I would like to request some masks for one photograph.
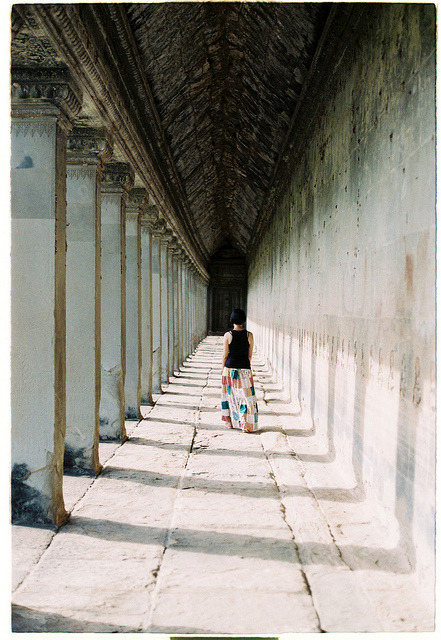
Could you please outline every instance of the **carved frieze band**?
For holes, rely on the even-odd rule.
[[[28,136],[32,138],[36,134],[42,137],[44,136],[49,137],[55,135],[55,118],[48,120],[28,119],[18,120],[14,120],[11,125],[11,134],[18,137],[21,136],[24,138]]]
[[[141,215],[143,210],[145,207],[147,202],[146,198],[147,192],[145,188],[140,187],[136,188],[132,188],[129,192],[126,204],[126,216],[137,216]]]
[[[110,159],[113,151],[113,141],[109,133],[104,129],[98,129],[87,127],[74,127],[70,133],[67,142],[67,159],[68,163],[73,163],[77,162],[86,163],[96,163],[98,160],[104,162]]]
[[[153,237],[157,238],[161,238],[162,236],[166,231],[166,226],[165,222],[162,218],[158,218],[152,228],[152,233]]]
[[[134,183],[134,172],[130,165],[126,163],[116,162],[112,162],[105,165],[102,177],[101,187],[103,192],[123,192],[127,193]]]
[[[208,258],[203,249],[203,243],[198,241],[198,230],[191,222],[191,217],[184,211],[187,205],[180,200],[176,203],[155,169],[155,165],[148,154],[143,153],[143,141],[128,115],[126,105],[116,84],[110,74],[91,33],[86,29],[77,5],[73,3],[58,3],[46,5],[38,3],[31,5],[31,10],[45,27],[51,38],[68,63],[78,67],[78,72],[97,106],[101,116],[107,122],[117,126],[116,138],[129,159],[134,162],[140,177],[146,183],[150,184],[156,198],[166,203],[168,208],[173,211],[177,208],[175,216],[178,227],[196,260],[203,260]],[[125,46],[125,40],[117,46]]]
[[[12,32],[17,25],[18,29],[13,35],[11,42],[11,57],[13,66],[35,66],[65,68],[66,65],[58,60],[56,53],[52,47],[48,38],[43,36],[36,36],[30,33],[23,32],[19,33],[23,22],[19,23],[21,17],[16,21],[16,25],[12,24]]]
[[[174,259],[177,259],[178,256],[180,251],[180,245],[178,239],[173,235],[171,240],[169,244],[169,250],[172,254]]]
[[[152,229],[154,225],[158,219],[159,214],[157,206],[153,205],[147,205],[142,212],[141,217],[141,225],[150,229]]]
[[[70,180],[83,180],[87,179],[94,180],[96,177],[96,169],[92,167],[88,166],[71,166],[67,165],[67,178]]]
[[[74,118],[80,112],[82,101],[82,93],[80,89],[73,81],[67,69],[63,68],[19,67],[13,67],[11,73],[12,86],[11,95],[13,115],[35,116],[44,113],[55,113],[54,108],[60,110],[69,119]]]
[[[168,246],[170,242],[172,239],[172,235],[170,231],[169,231],[166,226],[164,232],[162,235],[161,239],[161,243],[167,246]]]

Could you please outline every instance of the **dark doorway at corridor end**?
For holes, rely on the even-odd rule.
[[[210,334],[222,334],[230,328],[229,319],[232,310],[239,307],[246,311],[247,281],[247,266],[245,256],[230,243],[226,241],[216,252],[212,257],[209,264],[210,282],[208,290],[208,329]]]

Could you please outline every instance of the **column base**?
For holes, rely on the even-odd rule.
[[[141,395],[141,400],[140,404],[146,406],[153,406],[154,404],[153,398],[151,394],[150,393],[148,394],[144,395],[146,396]]]
[[[125,419],[130,420],[137,420],[141,419],[141,417],[140,413],[136,407],[127,407],[126,410],[125,415]]]
[[[99,432],[100,440],[118,441],[123,440],[126,435],[124,420],[124,408],[125,404],[124,397],[123,380],[122,367],[116,366],[109,370],[102,368],[101,377],[101,391],[100,414],[99,420],[100,426]]]
[[[95,476],[100,474],[103,468],[102,465],[94,460],[91,449],[75,449],[72,447],[66,446],[64,456],[64,473],[71,475],[91,476]]]
[[[110,435],[104,434],[99,436],[99,442],[120,442],[121,444],[125,442],[129,439],[124,429],[124,433],[121,435]]]
[[[62,499],[59,505],[52,503],[50,497],[41,492],[27,483],[25,479],[31,474],[31,470],[24,464],[14,464],[11,475],[11,518],[12,524],[18,525],[42,527],[49,528],[55,530],[66,523],[71,515],[66,511]]]

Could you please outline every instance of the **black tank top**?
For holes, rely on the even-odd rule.
[[[248,353],[249,349],[248,334],[246,330],[233,330],[229,332],[232,334],[232,340],[229,346],[229,354],[225,364],[226,368],[247,369],[251,369]]]

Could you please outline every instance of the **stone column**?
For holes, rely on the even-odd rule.
[[[170,239],[167,256],[168,262],[168,379],[174,375],[174,289],[173,266],[173,250],[174,252],[173,235]]]
[[[195,284],[196,284],[196,298],[197,302],[196,306],[197,310],[196,325],[196,343],[198,344],[201,339],[201,316],[203,312],[202,302],[201,297],[201,286],[199,274],[197,273]]]
[[[172,329],[173,347],[172,351],[173,355],[172,360],[172,373],[179,371],[180,362],[179,361],[179,282],[178,261],[179,247],[176,239],[174,239],[171,246],[172,262],[172,293],[173,315],[173,325]]]
[[[199,275],[197,270],[196,270],[194,282],[195,290],[195,345],[197,345],[199,341],[200,321],[200,317],[201,309],[199,293]]]
[[[125,214],[127,193],[133,183],[133,173],[128,164],[116,162],[106,164],[103,175],[101,201],[102,235],[102,357],[100,417],[100,437],[104,440],[126,440],[124,386],[126,355],[126,334],[125,330],[126,318],[125,253]]]
[[[161,357],[162,349],[161,314],[162,310],[161,297],[161,254],[160,241],[165,229],[164,223],[160,218],[154,225],[152,229],[151,253],[152,268],[151,272],[152,282],[152,394],[162,394],[161,373]]]
[[[190,279],[189,283],[190,293],[189,297],[190,309],[189,317],[190,323],[189,335],[190,341],[190,353],[193,353],[194,349],[194,309],[195,305],[194,294],[194,267],[192,263],[190,266],[190,274],[189,272]]]
[[[181,275],[182,309],[181,321],[182,331],[182,362],[184,362],[187,356],[186,332],[187,310],[186,284],[186,256],[183,252],[181,262]]]
[[[125,387],[125,419],[137,419],[142,417],[140,410],[141,400],[141,364],[142,360],[141,337],[141,232],[140,216],[146,204],[146,190],[142,188],[130,189],[126,207],[126,364]]]
[[[199,341],[199,336],[200,318],[201,308],[199,294],[199,275],[196,270],[194,281],[195,297],[195,323],[194,327],[195,341],[195,348]]]
[[[187,266],[187,297],[188,301],[187,316],[187,355],[191,355],[192,351],[191,337],[192,317],[192,291],[191,287],[192,273],[191,271],[192,265],[191,261],[189,259]]]
[[[183,256],[182,249],[179,249],[177,253],[177,268],[178,290],[178,371],[184,359],[183,328]]]
[[[196,347],[196,297],[196,270],[193,264],[192,266],[191,275],[191,351],[193,352]]]
[[[66,197],[66,142],[72,119],[80,111],[81,93],[64,69],[12,69],[11,220],[11,412],[12,416],[11,487],[12,517],[13,523],[62,525],[67,519],[62,492],[63,465],[66,422]]]
[[[101,176],[104,160],[111,156],[110,141],[105,131],[79,127],[73,130],[68,139],[66,196],[67,200],[66,316],[66,353],[67,411],[64,468],[71,473],[85,473],[98,474],[101,470],[98,453],[101,352],[101,310],[100,303],[101,281]]]
[[[189,261],[186,255],[183,264],[183,321],[184,331],[184,360],[187,358],[190,352],[189,345],[189,315],[190,311],[189,290]]]
[[[141,405],[149,405],[153,404],[152,370],[153,368],[153,351],[152,347],[153,331],[152,315],[153,311],[152,294],[152,228],[157,219],[156,207],[148,205],[141,215],[141,336],[142,354],[141,359],[142,363],[141,372]]]
[[[193,266],[190,261],[188,269],[188,299],[189,303],[188,314],[188,350],[190,354],[193,352],[193,308],[194,304],[193,297]]]
[[[168,384],[169,382],[169,296],[169,277],[168,272],[169,268],[168,255],[168,245],[171,239],[171,233],[167,230],[161,235],[160,248],[161,254],[160,258],[161,262],[161,346],[161,380],[162,384]]]

